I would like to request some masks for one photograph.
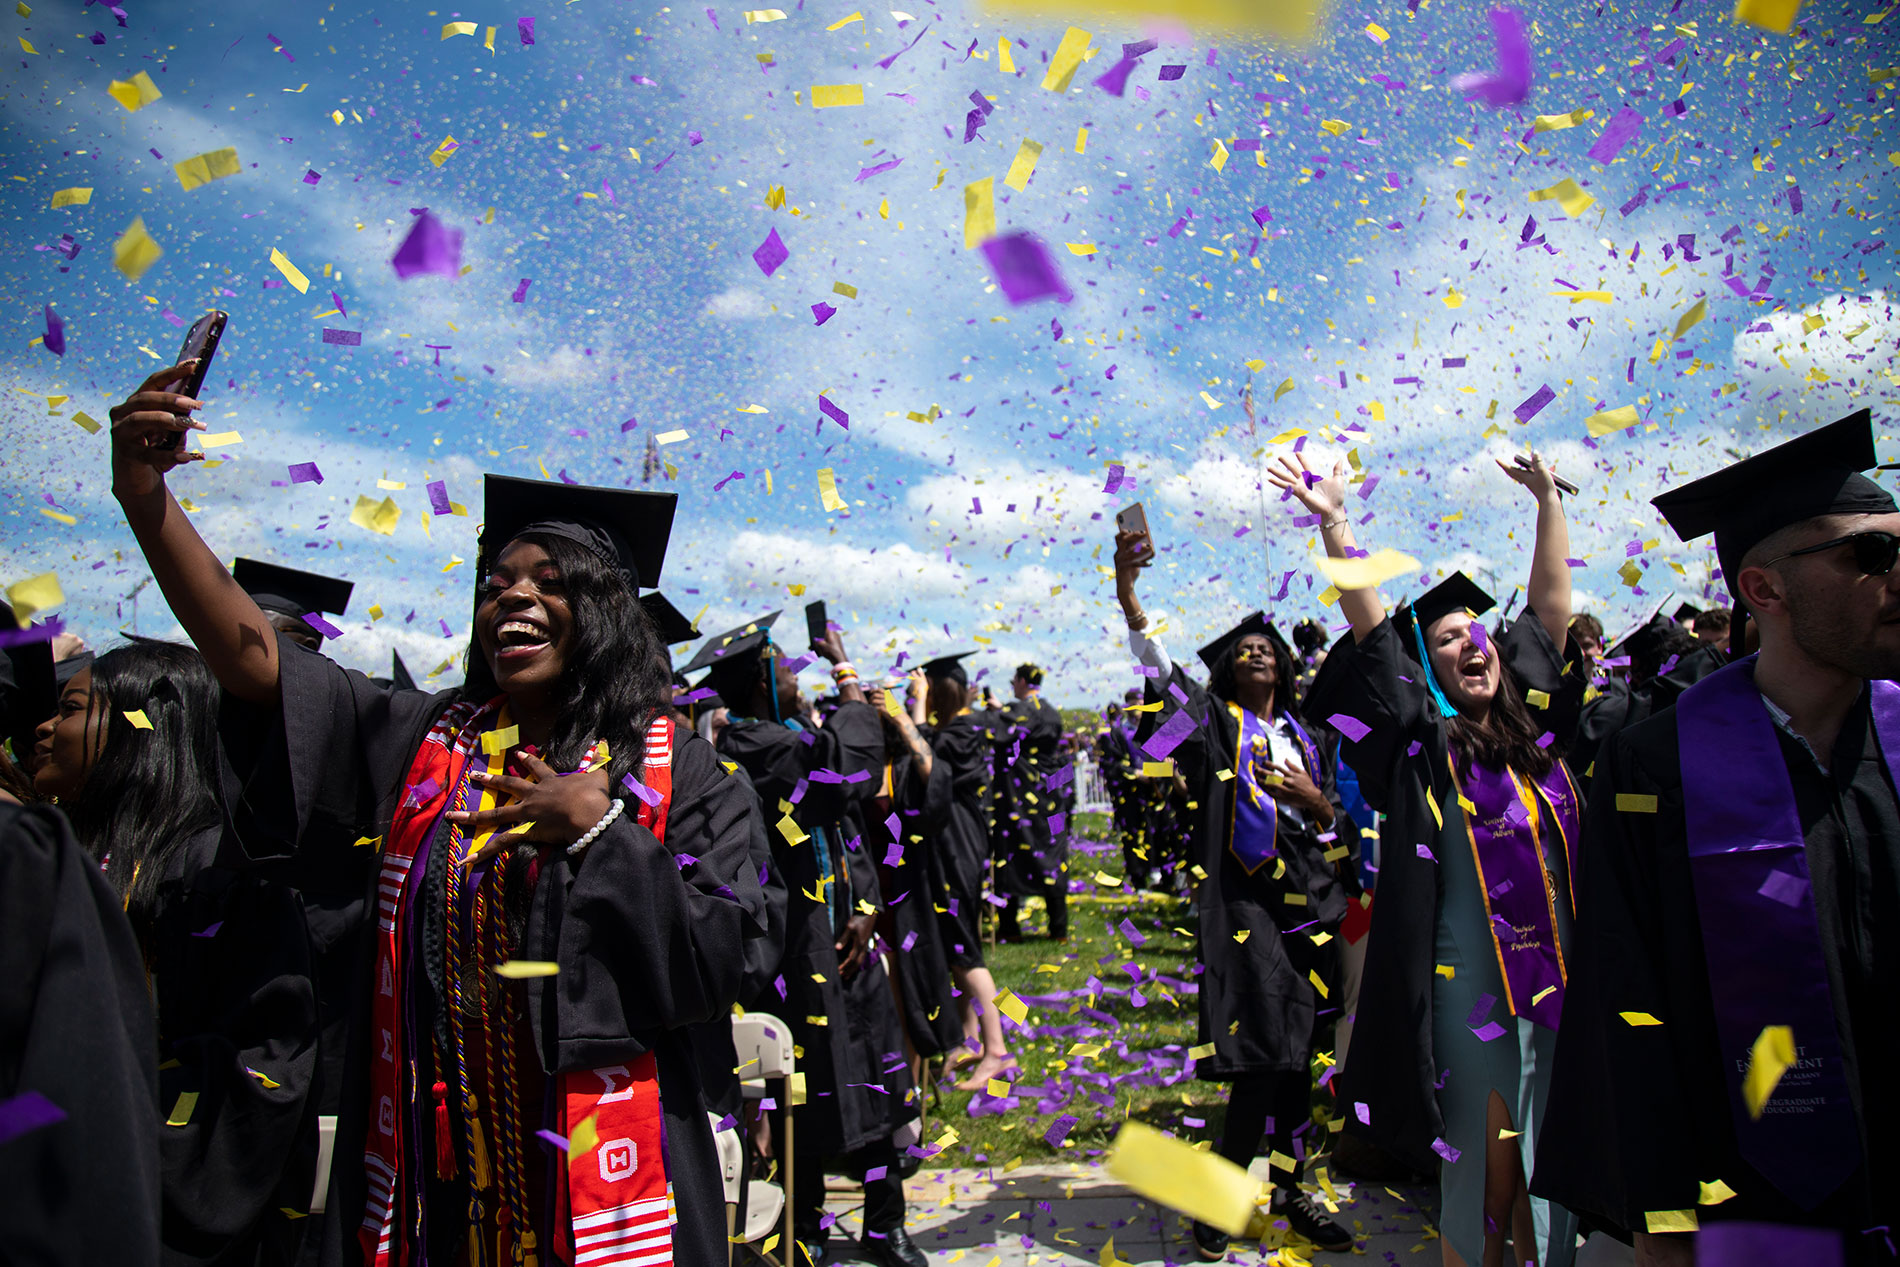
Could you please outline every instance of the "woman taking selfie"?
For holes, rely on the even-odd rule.
[[[1330,652],[1305,698],[1308,711],[1343,733],[1344,752],[1368,802],[1383,813],[1380,878],[1353,1040],[1338,1086],[1346,1123],[1419,1167],[1440,1159],[1442,1255],[1450,1267],[1502,1263],[1508,1237],[1515,1262],[1564,1267],[1573,1260],[1576,1216],[1527,1194],[1526,1184],[1549,1083],[1574,909],[1571,885],[1581,803],[1560,755],[1574,729],[1588,673],[1566,634],[1571,612],[1567,530],[1553,472],[1534,456],[1527,467],[1499,466],[1537,499],[1536,531],[1524,612],[1492,633],[1479,620],[1495,603],[1460,571],[1388,617],[1376,588],[1345,589],[1338,602],[1353,628]],[[1327,555],[1342,560],[1358,553],[1344,507],[1344,463],[1323,480],[1282,455],[1268,476],[1318,517]]]
[[[659,578],[675,497],[488,477],[465,685],[435,694],[385,689],[283,639],[187,521],[164,477],[200,455],[164,446],[190,428],[198,402],[165,390],[187,367],[158,372],[113,412],[114,491],[168,601],[247,723],[229,723],[226,751],[245,757],[233,816],[252,862],[295,851],[312,806],[362,799],[377,808],[364,845],[381,849],[376,927],[338,1129],[324,1250],[326,1261],[444,1264],[572,1261],[578,1241],[594,1264],[628,1261],[714,1267],[725,1259],[722,1189],[686,1026],[724,1014],[738,997],[746,938],[763,934],[763,903],[749,853],[760,824],[755,803],[700,740],[673,729],[667,652],[635,595]]]
[[[104,653],[68,680],[54,716],[39,726],[34,787],[63,810],[81,847],[102,867],[107,883],[119,894],[139,947],[158,1025],[157,1101],[143,1109],[157,1114],[161,1243],[165,1262],[292,1262],[302,1241],[317,1159],[316,1082],[319,1028],[302,907],[296,894],[284,886],[217,867],[225,835],[219,788],[218,687],[200,654],[187,647],[140,640]]]
[[[1320,997],[1313,980],[1336,976],[1327,944],[1346,912],[1348,893],[1329,854],[1336,841],[1335,823],[1348,823],[1334,788],[1333,765],[1310,734],[1294,698],[1295,659],[1276,628],[1258,611],[1198,651],[1209,678],[1205,689],[1170,658],[1135,592],[1139,574],[1155,556],[1146,530],[1116,534],[1117,595],[1128,627],[1130,651],[1156,675],[1146,678],[1146,703],[1166,710],[1143,714],[1136,759],[1171,759],[1197,807],[1190,824],[1190,864],[1206,875],[1195,891],[1200,933],[1199,1043],[1213,1045],[1214,1054],[1195,1063],[1197,1077],[1232,1084],[1218,1152],[1244,1168],[1253,1161],[1264,1133],[1270,1137],[1269,1154],[1292,1163],[1274,1162],[1271,1214],[1326,1251],[1350,1249],[1354,1236],[1299,1187],[1306,1157],[1316,1149],[1311,1114],[1311,1067]],[[1228,1252],[1229,1237],[1197,1221],[1192,1231],[1201,1258],[1216,1262]]]

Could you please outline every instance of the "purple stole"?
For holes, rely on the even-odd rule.
[[[1235,755],[1236,788],[1229,847],[1249,875],[1277,856],[1277,803],[1253,774],[1253,751],[1269,752],[1266,722],[1237,704],[1225,704],[1237,721],[1237,743]],[[1283,713],[1300,746],[1306,771],[1317,785],[1321,779],[1321,764],[1318,748],[1293,716]]]
[[[1814,906],[1802,826],[1776,729],[1753,679],[1753,655],[1709,676],[1686,691],[1676,705],[1686,838],[1722,1062],[1740,1154],[1776,1187],[1804,1209],[1811,1209],[1836,1190],[1860,1163],[1861,1154]],[[1760,1031],[1773,1024],[1792,1027],[1798,1059],[1782,1078],[1758,1119],[1751,1119],[1743,1096],[1744,1076]],[[1885,681],[1869,682],[1873,728],[1889,771],[1900,744],[1900,687]]]
[[[1551,1030],[1558,1028],[1568,974],[1557,934],[1556,890],[1546,859],[1547,851],[1563,855],[1570,886],[1575,884],[1574,848],[1578,835],[1579,799],[1562,760],[1557,760],[1542,780],[1533,782],[1509,770],[1497,771],[1474,765],[1458,783],[1461,797],[1470,804],[1464,816],[1510,1012]]]

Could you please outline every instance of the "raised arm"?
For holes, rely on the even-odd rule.
[[[1349,551],[1357,548],[1345,506],[1345,462],[1337,461],[1330,476],[1323,479],[1311,472],[1302,453],[1277,456],[1265,474],[1277,488],[1288,491],[1305,507],[1320,518],[1321,537],[1329,558],[1351,558]],[[1340,608],[1350,621],[1355,641],[1364,641],[1386,618],[1383,596],[1374,588],[1341,591]]]
[[[1528,603],[1562,654],[1572,613],[1572,590],[1568,557],[1570,549],[1567,526],[1553,467],[1546,464],[1542,457],[1532,452],[1528,469],[1498,462],[1501,471],[1535,495],[1538,506],[1533,553],[1527,592]]]
[[[205,428],[193,415],[203,402],[166,390],[186,377],[191,361],[153,373],[132,395],[111,410],[113,491],[165,598],[221,684],[234,697],[266,705],[280,698],[276,634],[267,618],[202,539],[165,484],[166,473],[205,456],[183,448],[185,432]],[[175,438],[178,448],[160,447]]]
[[[837,672],[839,668],[850,664],[843,644],[841,628],[835,624],[830,624],[824,637],[813,641],[812,648],[833,665],[833,677],[841,700],[862,702],[865,698],[854,668],[841,677]]]

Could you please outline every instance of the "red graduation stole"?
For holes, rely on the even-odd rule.
[[[419,884],[410,882],[417,857],[437,837],[443,814],[466,793],[482,735],[500,728],[501,697],[482,705],[463,702],[445,710],[417,750],[389,831],[377,889],[376,992],[372,1005],[371,1117],[363,1161],[368,1181],[365,1215],[357,1233],[365,1262],[378,1267],[399,1267],[412,1260],[408,1240],[396,1226],[398,1193],[415,1203],[422,1179],[408,1170],[421,1162],[411,1133],[420,1102],[416,1062],[403,1021],[405,972],[411,970],[402,930],[417,910]],[[654,1056],[648,1051],[625,1064],[553,1076],[557,1130],[570,1144],[555,1195],[551,1257],[592,1267],[672,1267],[673,1201],[663,1153],[662,1116]],[[650,797],[642,797],[635,819],[663,842],[670,803],[674,726],[663,714],[647,727],[642,776]],[[532,1260],[536,1240],[533,1229],[515,1228],[517,1261]],[[464,1171],[473,1183],[476,1159],[464,1159]],[[539,1146],[532,1130],[516,1146]],[[421,1225],[419,1209],[410,1211],[412,1227]],[[456,1217],[463,1212],[440,1211],[438,1217]]]

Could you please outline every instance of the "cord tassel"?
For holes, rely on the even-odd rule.
[[[484,1140],[475,1097],[469,1096],[467,1103],[467,1116],[471,1162],[471,1181],[477,1190],[486,1191],[493,1185],[487,1151]]]
[[[443,1081],[436,1081],[432,1088],[434,1100],[434,1127],[437,1177],[444,1180],[453,1178],[456,1173],[454,1149],[447,1097],[447,1084]]]

